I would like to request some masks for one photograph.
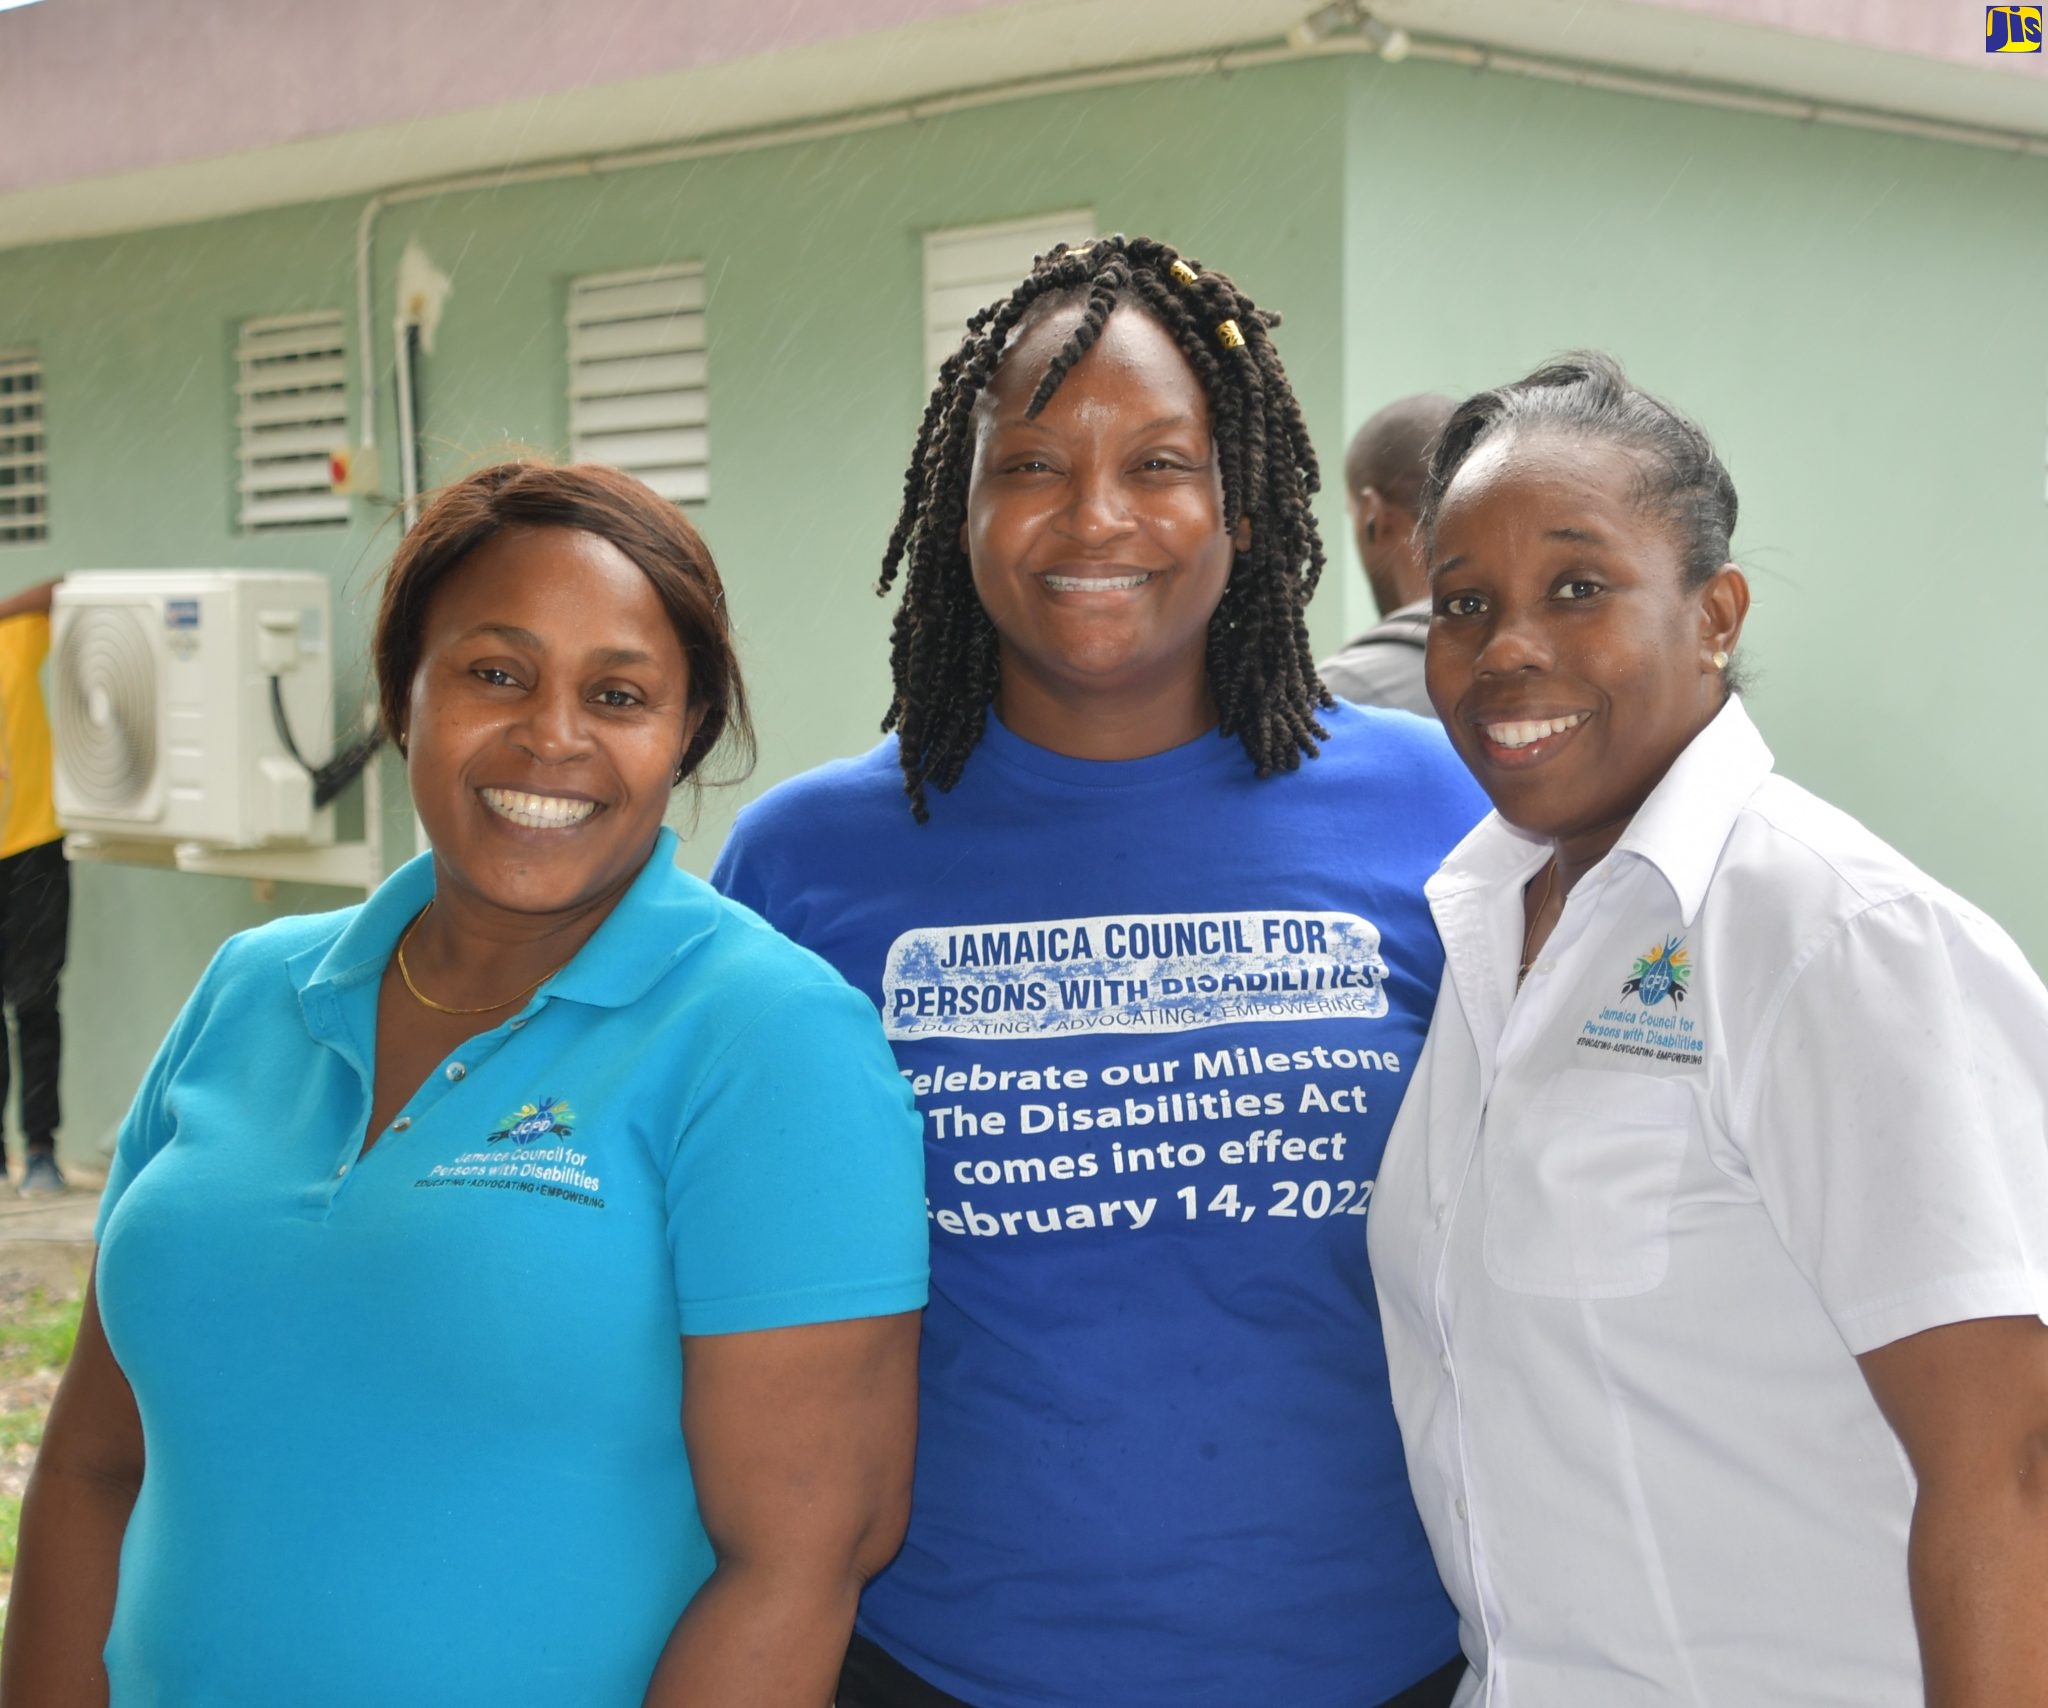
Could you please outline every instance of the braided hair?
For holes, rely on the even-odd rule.
[[[1258,308],[1226,275],[1201,268],[1161,242],[1119,235],[1042,254],[1015,291],[972,316],[961,344],[940,369],[906,474],[902,506],[884,555],[877,592],[905,580],[890,647],[894,698],[881,728],[897,732],[906,793],[917,821],[927,820],[926,785],[951,790],[982,734],[999,679],[997,632],[976,594],[962,537],[974,451],[973,412],[1021,322],[1044,307],[1081,302],[1082,317],[1049,364],[1026,409],[1034,418],[1089,349],[1120,302],[1142,309],[1172,337],[1208,397],[1227,522],[1250,518],[1251,547],[1236,554],[1223,596],[1209,623],[1205,665],[1223,736],[1237,735],[1261,776],[1295,769],[1327,734],[1315,714],[1335,703],[1316,672],[1303,613],[1326,561],[1309,501],[1319,487],[1318,467],[1301,412],[1269,334],[1281,316]]]

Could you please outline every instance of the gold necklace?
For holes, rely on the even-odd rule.
[[[412,936],[433,906],[431,899],[401,936],[396,951],[396,962],[405,988],[421,1004],[431,1010],[448,1015],[471,1016],[496,1011],[521,1001],[569,964],[565,961],[510,998],[494,1003],[477,1007],[454,1007],[440,1003],[424,994],[414,982],[405,961],[405,949]]]
[[[1543,911],[1549,902],[1556,875],[1556,859],[1554,855],[1547,866],[1544,890],[1526,928],[1518,977],[1518,986],[1526,977],[1529,970],[1534,935]]]

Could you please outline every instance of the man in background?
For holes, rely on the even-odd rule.
[[[1345,459],[1346,499],[1358,553],[1382,619],[1318,668],[1333,693],[1354,703],[1388,706],[1434,717],[1423,683],[1424,648],[1429,622],[1427,571],[1415,526],[1429,449],[1456,406],[1453,398],[1423,393],[1393,402],[1369,418],[1354,436]]]
[[[70,885],[53,798],[52,740],[40,683],[40,670],[49,651],[51,596],[56,583],[50,581],[0,602],[0,810],[0,998],[14,1017],[20,1069],[20,1114],[27,1152],[19,1185],[22,1197],[54,1195],[67,1190],[55,1156],[61,1049],[58,983],[66,959]],[[11,1062],[4,1026],[0,1026],[0,1109],[4,1109]]]

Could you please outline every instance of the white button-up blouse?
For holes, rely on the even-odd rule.
[[[1549,850],[1489,816],[1428,885],[1448,962],[1430,1037],[1379,1173],[1368,1227],[1396,1403],[1419,1506],[1476,1670],[1459,1701],[1498,1707],[1910,1708],[1922,1699],[1905,1561],[1914,1482],[1854,1359],[1930,1326],[1989,1316],[2048,1314],[2048,993],[2005,934],[1850,819],[1783,779],[1739,702],[1732,701],[1667,774],[1611,854],[1581,881],[1518,994],[1523,891]]]

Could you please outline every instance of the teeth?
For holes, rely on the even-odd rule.
[[[480,792],[482,800],[491,810],[513,822],[529,828],[557,828],[580,822],[595,812],[595,803],[587,800],[575,800],[503,789],[485,789]]]
[[[1079,577],[1048,574],[1043,577],[1045,586],[1056,591],[1083,591],[1128,590],[1142,586],[1153,577],[1148,573],[1111,577]]]
[[[1481,726],[1489,740],[1502,747],[1518,750],[1550,736],[1564,732],[1586,721],[1588,714],[1582,713],[1559,719],[1488,724]]]

